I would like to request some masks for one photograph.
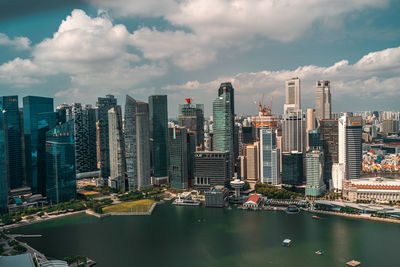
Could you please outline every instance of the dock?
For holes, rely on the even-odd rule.
[[[357,266],[361,264],[361,262],[354,260],[352,260],[346,263],[346,264],[353,267]]]

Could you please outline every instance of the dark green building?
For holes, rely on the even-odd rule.
[[[282,184],[289,185],[302,185],[304,180],[303,169],[303,153],[299,152],[293,152],[291,153],[282,153]]]
[[[152,142],[150,143],[151,149],[151,166],[153,175],[155,178],[160,177],[164,177],[168,176],[168,114],[167,95],[153,95],[149,97],[149,108],[150,130],[150,137]]]
[[[182,127],[183,128],[169,128],[169,175],[170,183],[172,188],[181,189],[188,189],[188,167],[189,163],[188,158],[188,134],[187,129]]]

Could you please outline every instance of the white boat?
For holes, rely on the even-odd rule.
[[[291,240],[290,239],[286,239],[282,241],[282,245],[287,247],[291,245]]]

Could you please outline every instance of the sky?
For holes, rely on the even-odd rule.
[[[301,104],[303,109],[314,107],[315,82],[319,80],[331,80],[332,107],[334,112],[372,110],[400,110],[400,1],[392,0],[152,0],[23,0],[19,1],[1,0],[0,5],[0,95],[19,95],[20,99],[27,95],[54,97],[56,104],[76,102],[95,105],[97,98],[109,94],[115,94],[119,104],[124,105],[126,93],[135,99],[146,100],[150,94],[168,94],[169,117],[176,117],[179,104],[189,97],[205,106],[206,115],[210,115],[220,82],[231,81],[235,89],[235,113],[240,114],[256,114],[257,106],[253,103],[263,98],[268,105],[272,99],[273,112],[280,114],[283,110],[285,80],[295,77],[301,78]]]

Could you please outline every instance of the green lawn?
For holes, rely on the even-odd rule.
[[[105,213],[118,212],[147,212],[155,201],[150,199],[144,199],[140,200],[130,201],[120,203],[103,208],[103,212]]]

